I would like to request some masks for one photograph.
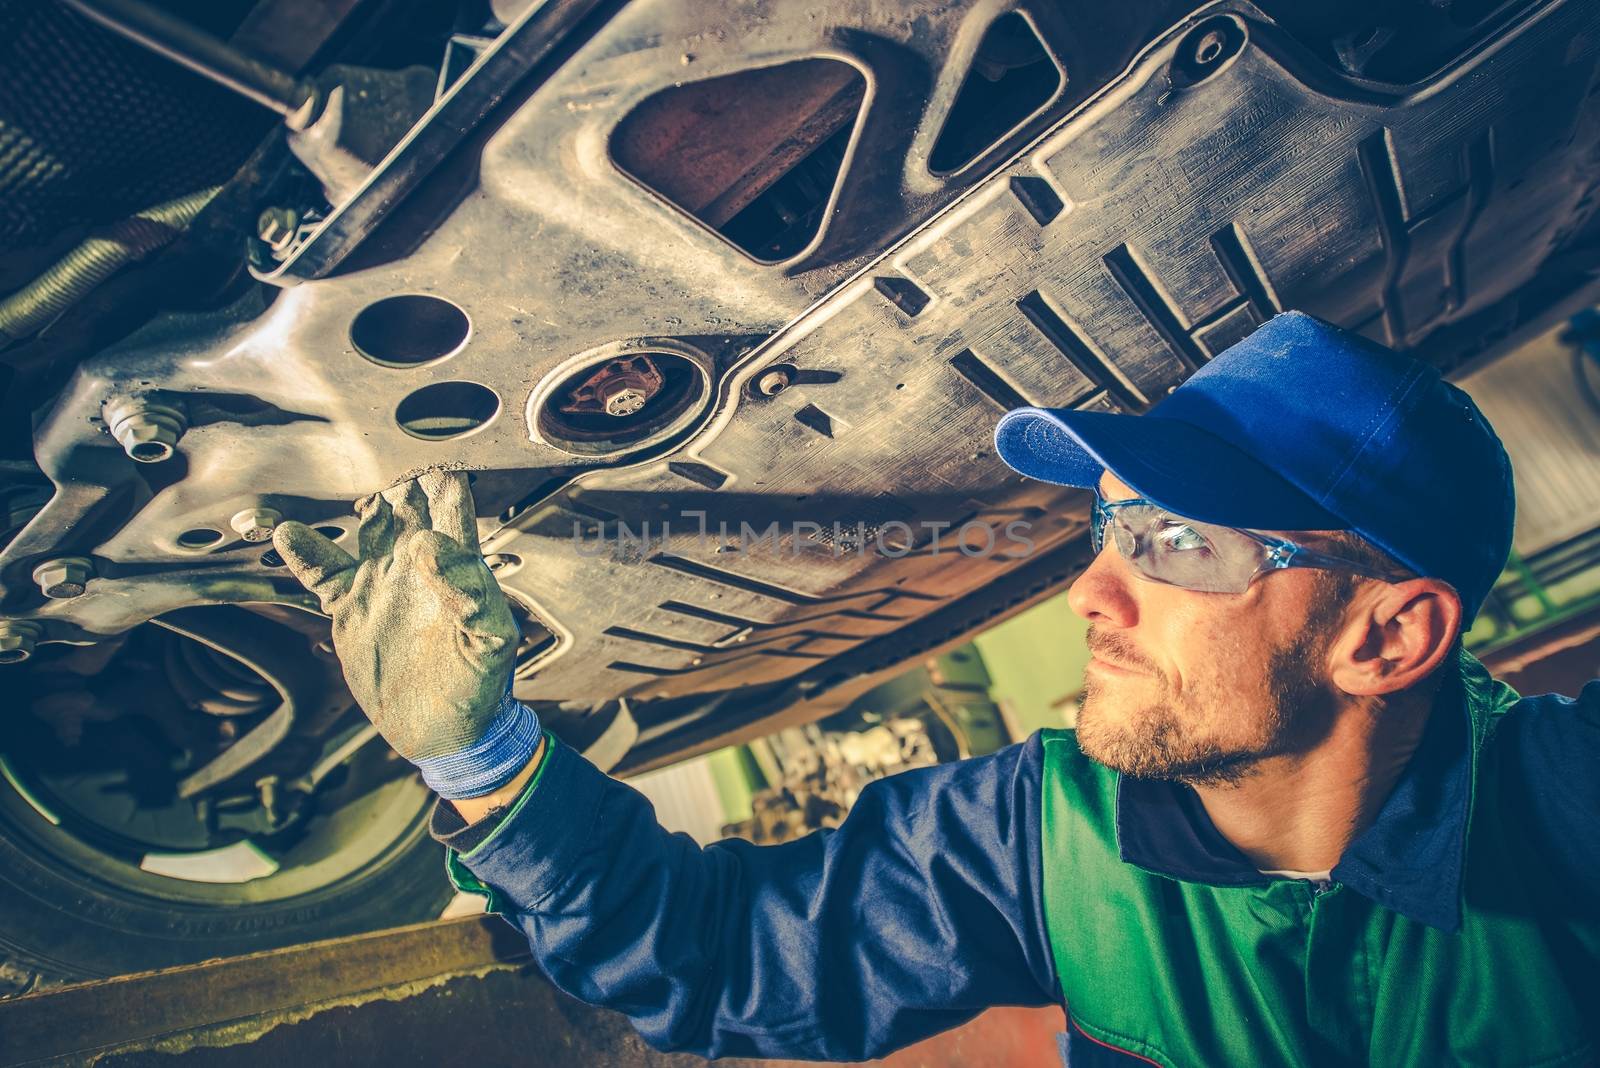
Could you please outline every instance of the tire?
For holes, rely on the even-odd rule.
[[[428,794],[416,779],[399,779],[380,786],[367,800],[381,809],[406,811],[400,834],[382,833],[385,843],[362,842],[358,832],[379,830],[374,821],[355,827],[356,839],[334,826],[332,840],[371,850],[358,869],[304,893],[288,892],[335,856],[331,852],[309,865],[287,865],[269,876],[238,884],[200,886],[111,863],[40,814],[9,779],[0,783],[0,996],[14,996],[39,988],[287,946],[437,918],[455,893],[444,872],[444,850],[427,833]],[[350,813],[336,811],[323,818],[333,825]]]

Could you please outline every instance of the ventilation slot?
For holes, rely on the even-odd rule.
[[[709,489],[718,489],[728,481],[729,474],[708,464],[694,461],[668,461],[668,470],[690,481]]]
[[[839,431],[843,429],[843,424],[830,414],[813,404],[807,404],[793,412],[793,417],[799,422],[818,433],[830,438],[836,437]]]
[[[1013,194],[1039,226],[1044,227],[1054,220],[1064,209],[1064,203],[1045,180],[1036,176],[1017,175],[1011,178],[1009,183]]]
[[[969,349],[963,349],[950,359],[950,363],[958,373],[1005,411],[1027,406],[1031,403],[997,372]]]
[[[1204,358],[1152,278],[1124,243],[1113,249],[1102,257],[1104,265],[1123,291],[1177,356],[1192,370],[1204,362]]]
[[[849,139],[865,93],[865,81],[855,68],[837,60],[809,59],[683,85],[650,97],[619,124],[610,144],[617,165],[647,187],[762,262],[777,262],[794,257],[817,237],[838,180]]]
[[[997,146],[1056,97],[1065,84],[1065,74],[1045,48],[1033,26],[1019,13],[1011,12],[995,20],[984,35],[971,67],[929,156],[929,170],[938,176],[962,169]]]
[[[882,296],[908,316],[914,318],[922,312],[931,300],[929,295],[910,280],[896,276],[882,276],[874,279],[874,286]]]

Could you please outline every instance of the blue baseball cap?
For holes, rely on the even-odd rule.
[[[1469,625],[1507,561],[1513,535],[1514,493],[1510,461],[1495,431],[1466,393],[1442,379],[1437,369],[1302,312],[1284,312],[1216,356],[1143,416],[1070,409],[1024,408],[1006,413],[995,430],[995,445],[1004,462],[1025,476],[1060,485],[1093,488],[1107,469],[1142,496],[1188,518],[1230,526],[1274,531],[1347,530],[1357,533],[1418,574],[1445,580],[1458,592]]]

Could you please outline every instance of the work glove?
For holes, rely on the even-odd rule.
[[[286,522],[274,528],[273,545],[295,577],[320,600],[323,611],[331,616],[334,647],[353,696],[389,744],[420,769],[424,781],[441,796],[451,800],[484,795],[507,783],[525,766],[539,744],[540,728],[536,715],[509,695],[519,633],[505,597],[483,560],[476,532],[473,503],[465,473],[434,470],[357,502],[359,560],[303,523]]]

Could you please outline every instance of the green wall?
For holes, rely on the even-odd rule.
[[[974,640],[990,676],[992,698],[1006,709],[1009,717],[1026,735],[1042,727],[1064,726],[1062,704],[1081,690],[1088,653],[1084,643],[1087,623],[1070,611],[1064,594],[1059,594],[978,635]]]

